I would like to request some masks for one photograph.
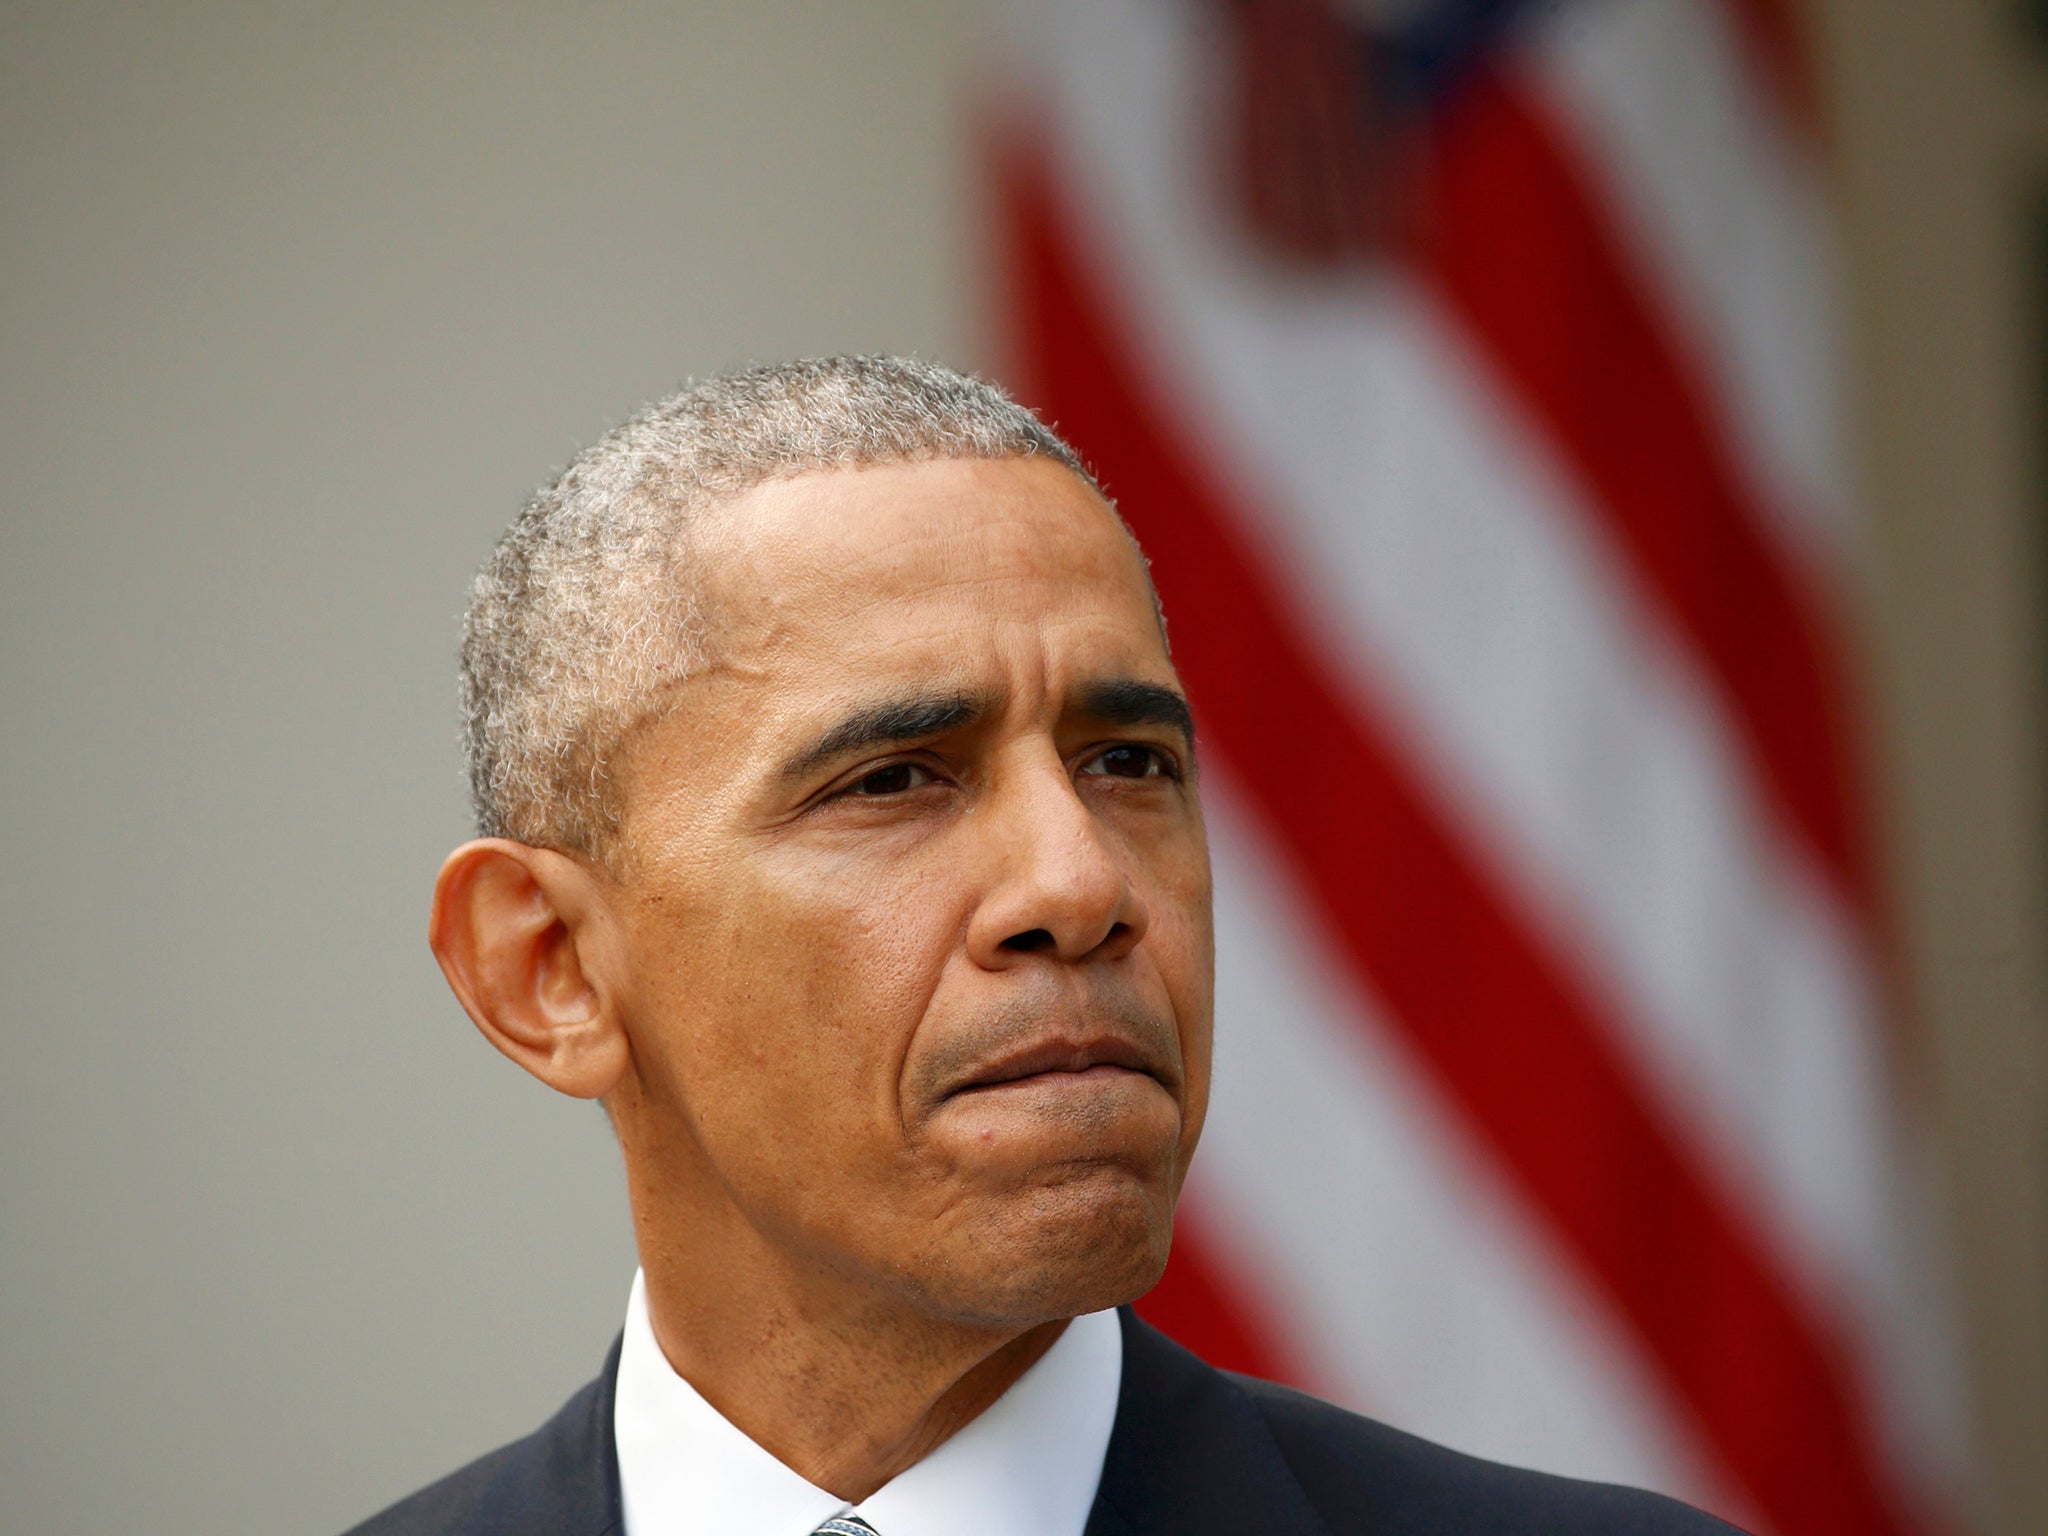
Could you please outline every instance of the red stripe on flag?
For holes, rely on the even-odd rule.
[[[1436,131],[1430,154],[1423,260],[1476,346],[1583,483],[1582,504],[1600,523],[1716,685],[1769,799],[1872,934],[1881,926],[1837,665],[1821,601],[1772,541],[1703,400],[1560,142],[1524,95],[1498,77],[1483,77],[1467,87]]]
[[[1185,1202],[1177,1213],[1173,1249],[1167,1269],[1159,1284],[1134,1305],[1140,1316],[1216,1367],[1302,1387],[1309,1385],[1255,1302],[1216,1256],[1222,1249]]]
[[[1737,1487],[1782,1530],[1808,1536],[1878,1536],[1910,1529],[1888,1489],[1830,1331],[1784,1285],[1742,1223],[1674,1141],[1616,1054],[1614,1026],[1507,908],[1388,745],[1393,736],[1327,675],[1242,527],[1144,389],[1069,236],[1048,174],[1021,150],[1000,165],[1015,286],[1010,311],[1023,389],[1093,459],[1149,554],[1173,627],[1176,659],[1212,743],[1262,810],[1298,880],[1318,901],[1348,959],[1530,1201],[1624,1320]]]

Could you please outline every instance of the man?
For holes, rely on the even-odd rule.
[[[430,940],[458,999],[491,1043],[555,1090],[604,1103],[622,1149],[641,1264],[623,1334],[599,1377],[542,1429],[388,1511],[360,1532],[740,1536],[1274,1532],[1702,1532],[1725,1528],[1663,1499],[1496,1467],[1434,1447],[1286,1390],[1214,1372],[1119,1309],[1158,1280],[1207,1101],[1211,1018],[1210,886],[1192,728],[1141,554],[1072,451],[994,388],[927,364],[835,358],[717,378],[655,406],[602,439],[529,504],[477,581],[462,660],[478,838],[449,856],[436,888]],[[1337,792],[1275,741],[1272,771],[1299,774],[1302,794]]]

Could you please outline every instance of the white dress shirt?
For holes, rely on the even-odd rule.
[[[642,1276],[635,1274],[616,1379],[615,1427],[626,1536],[808,1536],[832,1516],[855,1514],[886,1536],[1081,1536],[1092,1506],[1114,1420],[1121,1379],[1121,1329],[1114,1311],[1076,1317],[1050,1349],[991,1406],[930,1454],[855,1507],[805,1480],[726,1420],[667,1362],[652,1333]]]

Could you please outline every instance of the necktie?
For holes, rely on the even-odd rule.
[[[857,1516],[842,1516],[832,1518],[817,1528],[812,1536],[876,1536],[875,1529]]]

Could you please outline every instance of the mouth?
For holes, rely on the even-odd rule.
[[[1148,1077],[1171,1089],[1166,1077],[1150,1054],[1129,1040],[1107,1036],[1078,1042],[1060,1039],[1041,1042],[989,1063],[954,1090],[954,1095],[976,1094],[1023,1086],[1093,1085],[1128,1076]]]

